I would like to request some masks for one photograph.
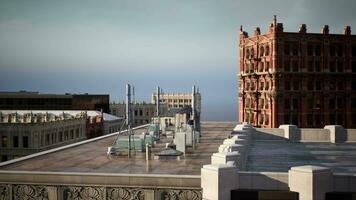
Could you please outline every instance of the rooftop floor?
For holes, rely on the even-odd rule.
[[[335,172],[350,173],[356,173],[356,144],[346,143],[341,144],[323,143],[293,143],[285,141],[257,141],[252,141],[249,150],[247,165],[247,171],[262,171],[287,172],[292,166],[311,165],[317,165],[332,168]]]
[[[195,150],[188,148],[185,158],[178,160],[151,160],[148,162],[145,161],[145,153],[140,152],[136,152],[134,158],[128,159],[127,154],[125,155],[107,157],[106,153],[107,147],[112,145],[116,137],[110,137],[81,145],[36,157],[23,161],[0,167],[0,170],[41,171],[62,172],[81,172],[104,173],[123,173],[146,174],[169,174],[200,175],[201,167],[206,164],[210,164],[211,155],[217,151],[218,147],[229,134],[235,125],[235,123],[204,122],[201,126],[201,139]],[[152,153],[158,153],[160,149],[165,147],[165,143],[170,140],[167,138],[162,138],[155,146]],[[137,130],[134,134],[139,134],[144,130]]]

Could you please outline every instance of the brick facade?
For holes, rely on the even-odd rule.
[[[257,127],[275,128],[282,124],[294,124],[300,127],[322,127],[329,124],[335,124],[342,125],[347,128],[356,128],[356,36],[351,34],[351,28],[346,25],[342,34],[330,34],[328,25],[322,27],[321,33],[308,33],[305,23],[301,25],[298,32],[284,32],[282,23],[278,23],[275,16],[267,33],[262,35],[259,28],[255,28],[254,35],[250,37],[240,27],[240,64],[239,85],[239,122],[246,121]]]

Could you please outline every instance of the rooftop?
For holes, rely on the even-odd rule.
[[[103,173],[122,173],[145,174],[162,174],[185,175],[200,175],[201,167],[210,163],[211,155],[217,151],[218,147],[229,134],[236,123],[207,122],[209,123],[202,123],[201,130],[202,136],[199,143],[194,151],[188,148],[185,158],[178,160],[151,160],[148,162],[145,161],[145,153],[140,152],[136,152],[134,159],[128,159],[127,155],[113,156],[109,159],[106,154],[107,147],[112,145],[117,136],[111,136],[69,148],[35,157],[22,161],[3,166],[0,166],[0,170],[31,171],[67,172],[80,172]],[[165,144],[169,140],[163,137],[155,146],[152,150],[152,154],[158,153],[165,148]],[[135,134],[140,134],[144,129],[135,130]]]
[[[286,172],[293,166],[310,165],[314,165],[332,168],[335,172],[350,173],[356,173],[356,144],[350,143],[335,144],[329,143],[308,142],[304,143],[299,142],[293,143],[286,141],[266,141],[262,140],[260,141],[256,140],[251,143],[249,150],[247,164],[247,171],[263,171]]]

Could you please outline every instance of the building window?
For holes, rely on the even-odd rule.
[[[19,148],[19,137],[17,136],[13,136],[13,147],[17,148],[18,146]]]
[[[321,90],[322,85],[321,87],[321,81],[317,81],[316,80],[315,85],[316,90]]]
[[[354,79],[352,82],[352,90],[355,91],[356,91],[356,81]]]
[[[356,61],[352,61],[352,72],[355,73],[356,73]]]
[[[136,109],[134,112],[135,117],[136,116],[138,115],[138,111]]]
[[[284,117],[284,123],[286,124],[290,124],[290,115],[289,114],[285,114]]]
[[[297,114],[293,114],[292,117],[292,123],[293,125],[297,125],[298,127],[298,115]]]
[[[314,64],[313,61],[308,61],[307,71],[309,72],[313,72],[314,65],[313,67]]]
[[[298,72],[299,66],[298,65],[298,61],[293,61],[293,67],[292,65],[293,69],[293,72]]]
[[[28,148],[29,146],[28,136],[23,136],[23,148]]]
[[[335,56],[336,52],[336,48],[335,45],[330,45],[329,50],[330,56]]]
[[[264,56],[264,47],[262,45],[260,48],[260,55],[261,57]]]
[[[355,57],[356,57],[356,44],[353,44],[352,47],[351,52],[352,50],[352,56]]]
[[[310,98],[308,98],[307,101],[307,107],[310,111],[313,107],[313,100]]]
[[[290,70],[290,64],[289,60],[285,60],[284,63],[284,70],[287,72],[291,71]]]
[[[307,114],[307,126],[313,126],[313,118],[312,114]]]
[[[144,111],[140,110],[139,111],[140,116],[143,116],[143,112]]]
[[[76,138],[79,138],[79,128],[77,128],[76,131]]]
[[[269,50],[270,52],[268,44],[265,49],[265,55],[268,56],[269,54]]]
[[[2,147],[7,147],[8,145],[7,146],[8,140],[7,136],[2,136],[2,140],[1,141]]]
[[[317,72],[321,72],[321,66],[320,61],[315,61],[315,71]]]
[[[343,68],[344,70],[343,62],[342,61],[338,61],[337,64],[337,68],[338,72],[343,72],[344,71]]]
[[[340,81],[338,83],[337,81],[337,86],[338,90],[344,90],[343,83],[344,82]]]
[[[313,81],[309,80],[307,83],[307,89],[310,90],[314,90],[313,83]]]
[[[329,119],[329,123],[331,124],[335,124],[335,114],[331,113],[330,112]]]
[[[319,44],[315,46],[315,55],[317,56],[321,56],[321,47]]]
[[[351,105],[352,109],[356,109],[356,98],[353,98],[351,102]]]
[[[336,121],[337,119],[336,124],[338,125],[342,125],[343,123],[343,115],[340,113],[337,114],[337,118]]]
[[[316,114],[315,117],[315,124],[316,126],[320,126],[321,124],[321,115],[320,114]]]
[[[285,101],[284,105],[285,109],[289,110],[290,108],[290,99],[285,99],[284,103]]]
[[[63,131],[59,132],[59,142],[62,142],[63,140],[63,132],[61,132]]]
[[[299,81],[295,81],[297,80],[293,81],[293,89],[295,90],[299,90]]]
[[[290,48],[289,44],[285,44],[284,47],[284,54],[286,55],[290,55]]]
[[[269,82],[266,82],[266,85],[265,90],[269,90]]]
[[[342,45],[338,45],[337,48],[337,56],[343,56],[343,46]]]
[[[293,101],[293,109],[296,110],[298,109],[298,102],[299,104],[298,99],[294,98]]]
[[[336,99],[337,101],[337,109],[342,109],[344,106],[344,102],[342,98],[338,98]]]
[[[292,46],[292,54],[294,55],[298,55],[299,52],[298,43],[293,43]]]
[[[49,134],[46,134],[45,137],[45,145],[49,145]]]
[[[336,70],[335,65],[335,61],[330,61],[329,64],[329,71],[331,72],[335,72]]]
[[[290,90],[291,89],[291,85],[290,80],[285,80],[285,90]]]
[[[309,56],[313,56],[313,45],[309,44],[308,43],[307,50],[307,55]]]
[[[335,109],[335,99],[329,99],[329,108],[331,109]]]

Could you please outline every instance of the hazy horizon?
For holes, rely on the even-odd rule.
[[[306,23],[308,32],[319,32],[324,23],[329,25],[331,33],[342,33],[344,25],[356,26],[356,18],[354,12],[356,2],[351,0],[332,1],[328,0],[273,0],[269,1],[247,0],[235,0],[217,1],[207,0],[187,1],[111,0],[105,1],[85,0],[70,1],[30,0],[2,0],[0,4],[0,91],[17,91],[21,90],[36,91],[43,93],[97,93],[110,94],[110,101],[124,101],[125,84],[130,83],[135,86],[136,100],[149,102],[152,93],[157,85],[161,86],[165,92],[190,92],[193,84],[198,86],[202,94],[202,120],[236,120],[237,112],[237,103],[238,45],[238,36],[240,24],[251,34],[256,26],[261,27],[261,32],[265,33],[273,15],[277,15],[277,20],[284,24],[285,31],[298,31],[299,24]]]

